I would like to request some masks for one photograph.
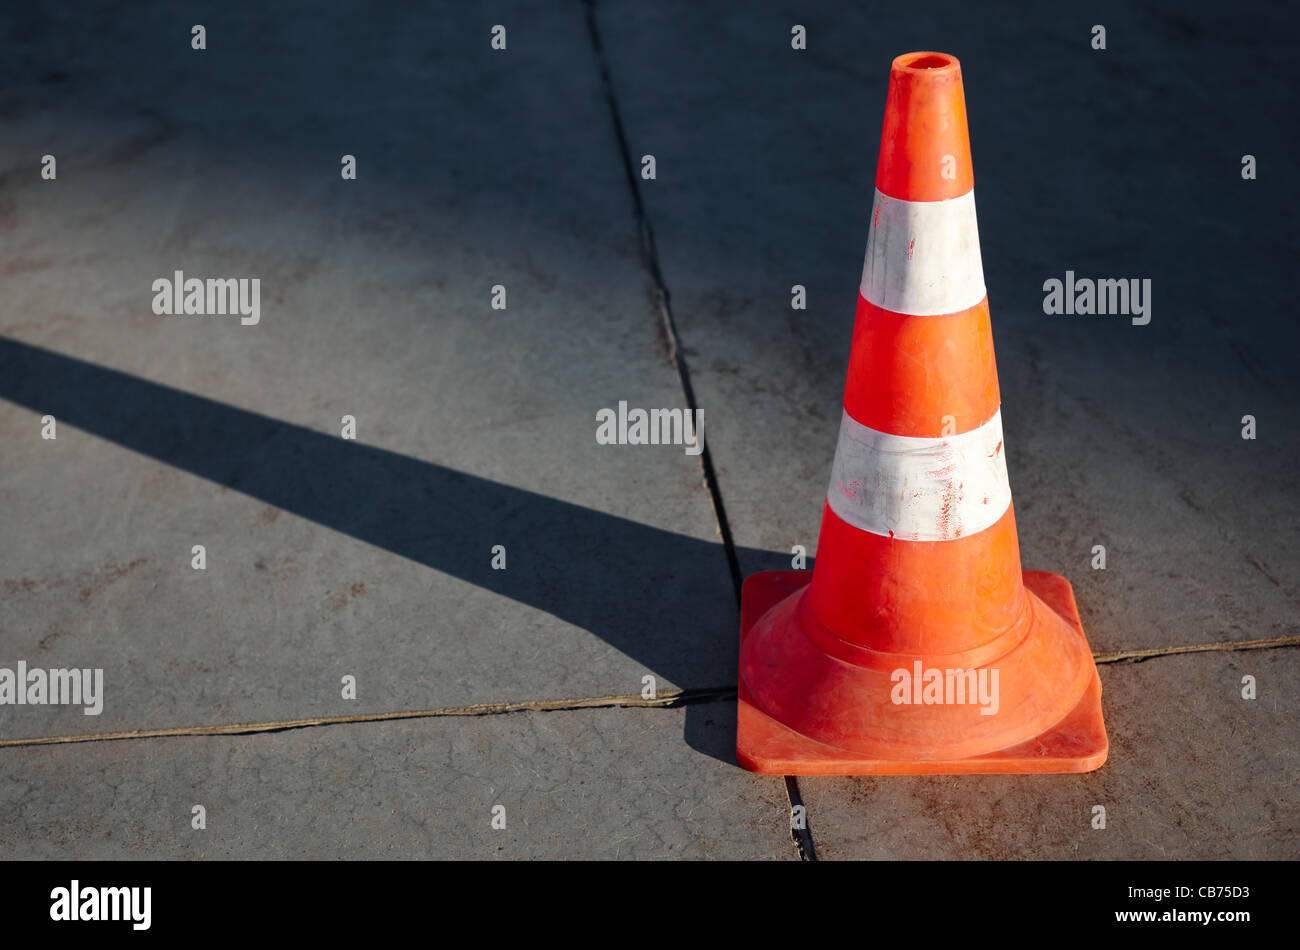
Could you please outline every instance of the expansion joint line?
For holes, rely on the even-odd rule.
[[[1230,652],[1300,646],[1300,636],[1282,636],[1250,640],[1226,641],[1206,644],[1174,645],[1158,648],[1126,650],[1094,654],[1094,661],[1099,664],[1115,663],[1130,660],[1137,662],[1154,657],[1203,652]]]
[[[476,717],[531,712],[554,712],[609,708],[675,708],[696,704],[736,700],[737,687],[729,685],[680,690],[658,694],[654,699],[647,699],[639,695],[615,695],[569,699],[492,703],[420,710],[244,723],[205,725],[20,739],[0,740],[0,748],[5,748],[149,738],[248,735],[322,726],[450,717]],[[1130,661],[1138,662],[1155,657],[1207,652],[1230,652],[1300,646],[1300,635],[1120,651],[1093,654],[1097,664],[1109,664]]]
[[[698,413],[698,406],[672,310],[670,294],[663,276],[653,228],[642,197],[636,171],[637,165],[633,158],[598,25],[594,0],[584,0],[586,20],[631,198],[639,236],[642,261],[651,283],[663,333],[666,338],[669,358],[676,372],[689,412]],[[706,441],[699,456],[703,479],[713,507],[717,532],[722,540],[738,604],[742,579],[735,547],[709,446]]]
[[[526,712],[551,712],[623,707],[672,708],[693,704],[735,699],[736,687],[715,687],[683,690],[659,694],[656,698],[646,699],[639,695],[617,695],[571,699],[480,704],[447,708],[246,723],[207,725],[9,740],[0,740],[0,748],[154,738],[204,736],[238,736],[324,726],[435,718],[492,716]]]

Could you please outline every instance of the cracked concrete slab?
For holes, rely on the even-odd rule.
[[[714,686],[734,679],[735,596],[697,459],[678,446],[597,446],[595,411],[613,406],[680,407],[684,402],[650,303],[629,196],[581,6],[519,2],[484,18],[468,10],[407,11],[400,30],[347,7],[208,12],[209,49],[189,49],[189,23],[164,5],[134,6],[110,18],[28,7],[0,13],[12,49],[1,66],[7,150],[0,191],[6,245],[4,309],[0,313],[0,502],[7,514],[0,566],[4,657],[44,666],[103,667],[108,699],[95,721],[71,709],[0,707],[0,735],[17,737],[638,692],[649,674],[660,688]],[[230,316],[156,316],[151,283],[178,270],[190,276],[260,278],[261,322],[246,327]],[[490,49],[490,26],[500,18],[512,25],[507,52]],[[41,181],[37,157],[56,154],[58,179]],[[341,155],[357,156],[357,180],[341,180]],[[43,414],[57,417],[57,440],[41,439]],[[356,417],[356,441],[341,439],[344,415]],[[193,545],[205,546],[206,570],[191,569]],[[357,677],[356,700],[342,698],[342,677]],[[505,309],[492,309],[494,285],[505,287]],[[505,547],[505,570],[492,569],[495,545]]]
[[[593,710],[321,727],[259,736],[150,739],[5,750],[0,782],[0,851],[9,859],[572,859],[798,859],[789,831],[789,807],[781,784],[742,772],[718,758],[734,731],[735,709],[725,702],[701,704],[704,754],[681,743],[687,710]],[[205,830],[192,828],[194,805],[204,806]],[[503,806],[505,829],[493,829],[494,807]]]

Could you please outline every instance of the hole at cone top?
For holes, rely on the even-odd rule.
[[[915,54],[915,58],[904,59],[901,65],[910,69],[937,69],[947,67],[955,64],[955,58],[943,54],[924,53]]]

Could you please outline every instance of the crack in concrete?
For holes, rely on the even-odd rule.
[[[803,802],[797,780],[794,776],[784,776],[787,795],[791,804],[791,815],[790,832],[791,838],[800,856],[801,860],[814,862],[819,860],[817,856],[811,830],[811,818],[806,807]],[[803,826],[797,828],[793,820],[794,809],[803,807]]]
[[[571,699],[492,703],[434,709],[246,723],[207,725],[9,740],[0,740],[0,748],[167,737],[247,735],[333,725],[434,718],[490,716],[526,712],[550,712],[623,707],[674,708],[690,704],[728,700],[736,697],[736,687],[712,687],[674,691],[647,700],[640,695],[616,695]]]
[[[432,718],[473,717],[530,712],[556,712],[609,708],[676,708],[693,704],[735,700],[737,687],[728,685],[671,691],[646,700],[642,695],[613,695],[568,699],[489,703],[431,709],[244,723],[205,725],[20,739],[0,740],[0,748],[4,748],[148,738],[248,735],[322,726]],[[1128,650],[1093,654],[1094,661],[1099,664],[1146,660],[1154,657],[1206,652],[1228,652],[1300,646],[1300,635]],[[790,789],[792,777],[785,777],[792,796],[791,807],[800,805],[797,783]],[[791,832],[800,848],[812,851],[811,837],[805,842]]]
[[[636,170],[611,73],[601,38],[594,0],[583,0],[587,24],[634,208],[640,239],[642,260],[653,286],[655,302],[660,316],[661,328],[667,342],[669,359],[677,373],[688,410],[699,418],[698,407],[671,306],[670,295],[662,272],[653,229],[640,190]],[[699,458],[702,477],[713,507],[716,528],[724,548],[738,606],[740,602],[743,579],[710,449],[706,440]],[[791,835],[802,861],[816,861],[816,855],[810,832],[805,829],[797,833],[792,826]],[[786,775],[785,783],[791,811],[801,802],[796,777]]]
[[[637,164],[633,159],[596,17],[595,0],[583,0],[587,24],[629,189],[639,234],[642,260],[651,281],[664,335],[667,341],[669,359],[676,372],[689,410],[698,413],[698,407],[671,306],[670,294],[663,276],[653,229],[639,187],[636,170]],[[706,441],[699,457],[703,479],[713,507],[717,531],[723,543],[738,603],[743,580],[709,446]]]
[[[1202,652],[1227,652],[1300,646],[1300,636],[1283,636],[1251,640],[1228,641],[1206,644],[1179,645],[1147,649],[1124,650],[1107,653],[1094,653],[1094,662],[1100,664],[1116,663],[1128,660],[1140,661],[1154,657]]]

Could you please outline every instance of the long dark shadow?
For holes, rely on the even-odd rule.
[[[380,548],[546,612],[595,634],[657,675],[688,689],[735,682],[736,622],[726,554],[721,543],[703,541],[378,448],[324,434],[0,336],[0,397],[33,411],[55,415],[57,420]],[[709,753],[730,758],[725,718],[702,744]],[[508,546],[509,570],[491,570],[490,551],[495,543]],[[787,554],[753,552],[774,567],[788,566]]]

